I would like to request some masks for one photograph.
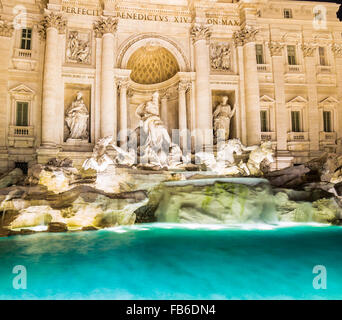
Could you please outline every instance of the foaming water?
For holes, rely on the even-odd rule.
[[[340,245],[342,238],[342,228],[316,224],[281,223],[272,225],[260,224],[207,225],[199,224],[171,224],[158,223],[129,226],[122,226],[98,231],[51,234],[44,233],[27,236],[18,236],[0,239],[0,299],[342,299],[342,281],[341,270],[342,252]],[[15,275],[12,271],[15,265],[24,265],[27,270],[27,290],[13,290],[12,282]],[[317,290],[313,288],[313,268],[317,265],[324,265],[327,271],[327,290]]]

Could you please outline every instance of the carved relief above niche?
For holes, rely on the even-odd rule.
[[[84,32],[69,30],[67,35],[66,54],[66,62],[68,63],[91,64],[91,32]]]
[[[75,144],[82,144],[90,142],[90,129],[91,99],[91,85],[71,84],[65,84],[64,105],[64,142]]]
[[[210,45],[210,58],[211,68],[212,70],[223,71],[231,71],[232,67],[231,69],[232,52],[230,44],[226,42],[215,42]]]

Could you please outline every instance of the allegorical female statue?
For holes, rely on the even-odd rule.
[[[181,151],[178,145],[172,143],[166,127],[160,118],[159,113],[159,93],[155,92],[152,96],[152,100],[139,105],[136,111],[136,115],[140,118],[140,126],[136,129],[135,134],[137,135],[138,153],[141,159],[146,159],[150,164],[157,165],[161,167],[167,167],[171,165],[172,160],[170,155],[174,156],[177,155],[181,158]],[[130,139],[132,143],[134,139]]]
[[[88,130],[89,124],[89,113],[83,99],[83,94],[80,92],[78,92],[75,99],[70,106],[66,113],[65,121],[69,132],[68,139],[88,140],[89,136],[89,128]]]
[[[230,126],[231,118],[234,116],[235,112],[235,107],[233,108],[229,105],[228,100],[229,100],[228,96],[223,96],[222,98],[222,102],[218,104],[214,111],[213,115],[214,127],[214,134],[216,142],[226,142],[229,140],[230,130]]]

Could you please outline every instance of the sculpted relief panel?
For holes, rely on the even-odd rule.
[[[210,56],[211,66],[212,70],[225,71],[230,71],[231,69],[231,48],[229,44],[227,43],[222,42],[218,43],[212,43],[210,46]]]
[[[78,31],[69,31],[68,36],[67,42],[66,57],[67,62],[76,63],[87,64],[91,64],[91,48],[90,33],[82,33]]]

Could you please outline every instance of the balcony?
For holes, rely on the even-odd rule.
[[[11,147],[20,148],[28,148],[33,147],[34,143],[34,127],[32,126],[10,126],[9,129],[8,139],[10,148]]]
[[[308,132],[289,132],[288,135],[288,141],[295,142],[304,142],[308,141]]]
[[[275,132],[261,132],[260,136],[260,140],[263,141],[273,141],[277,140],[275,138]]]
[[[16,48],[15,51],[15,58],[30,59],[31,59],[32,55],[32,51],[30,50],[20,49]]]
[[[271,72],[270,69],[270,65],[266,64],[257,64],[257,71],[260,72],[268,73]]]
[[[286,68],[286,72],[289,73],[303,73],[303,67],[300,65],[287,65]]]
[[[12,59],[13,65],[15,69],[22,70],[32,71],[36,70],[37,62],[37,60],[33,59],[33,54],[31,50],[27,50],[16,48],[14,50],[14,55]]]
[[[332,67],[330,66],[324,66],[321,65],[317,66],[317,74],[330,74],[332,71]]]
[[[337,137],[337,133],[335,132],[320,132],[319,134],[320,142],[328,143],[331,144],[335,144],[336,142]]]

